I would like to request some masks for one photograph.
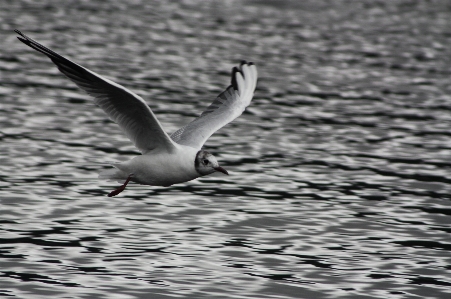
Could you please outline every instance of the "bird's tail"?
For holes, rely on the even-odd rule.
[[[101,179],[111,180],[115,180],[122,181],[126,179],[130,175],[125,172],[126,171],[120,170],[116,165],[112,165],[114,166],[114,168],[105,170],[105,171],[100,172],[98,177]]]

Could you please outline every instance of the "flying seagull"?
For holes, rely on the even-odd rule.
[[[212,173],[216,171],[228,174],[226,170],[220,166],[216,158],[210,153],[202,148],[207,139],[216,131],[241,115],[252,100],[257,81],[257,70],[255,65],[251,62],[242,61],[240,66],[232,68],[231,79],[231,85],[227,87],[199,117],[170,135],[166,133],[152,111],[142,98],[124,87],[89,70],[73,62],[35,41],[16,29],[20,41],[37,51],[47,55],[63,74],[94,98],[94,103],[104,110],[111,120],[117,123],[125,134],[142,154],[125,162],[114,164],[114,168],[100,173],[99,178],[126,182],[107,196],[114,196],[122,192],[130,181],[145,185],[162,186],[167,186],[192,180]]]

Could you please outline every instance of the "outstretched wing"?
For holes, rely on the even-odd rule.
[[[239,67],[234,67],[232,71],[231,85],[215,99],[211,105],[197,118],[190,123],[176,131],[171,136],[172,140],[180,144],[200,149],[209,137],[215,132],[242,114],[245,109],[250,103],[253,97],[257,81],[257,70],[255,66],[252,62],[248,63],[243,61]]]
[[[18,39],[25,44],[49,57],[59,70],[82,89],[95,98],[94,102],[103,109],[110,118],[117,123],[127,136],[143,154],[153,150],[165,150],[170,152],[175,149],[176,145],[164,130],[154,114],[142,98],[122,86],[91,71],[75,63],[42,45],[17,30],[14,31],[19,34]]]

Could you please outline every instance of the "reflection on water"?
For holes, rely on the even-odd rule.
[[[4,47],[0,54],[0,132],[1,146],[0,181],[0,295],[13,298],[176,298],[448,298],[450,291],[451,207],[450,144],[451,101],[449,83],[451,59],[450,8],[447,1],[418,2],[286,1],[211,2],[189,1],[181,3],[126,1],[72,3],[62,6],[58,1],[48,0],[39,4],[15,1],[7,4],[1,12]],[[113,123],[47,60],[15,39],[15,28],[90,68],[117,81],[144,97],[170,133],[197,116],[228,83],[230,68],[242,59],[256,62],[261,77],[253,103],[244,115],[211,137],[206,146],[230,172],[231,176],[212,175],[195,181],[166,188],[133,185],[117,199],[104,196],[117,185],[97,180],[97,173],[114,161],[124,161],[138,153]]]

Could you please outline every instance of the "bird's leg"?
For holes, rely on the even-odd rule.
[[[133,174],[130,174],[126,180],[125,183],[115,190],[109,193],[108,196],[108,197],[112,197],[117,195],[123,191],[126,187],[130,180]]]

